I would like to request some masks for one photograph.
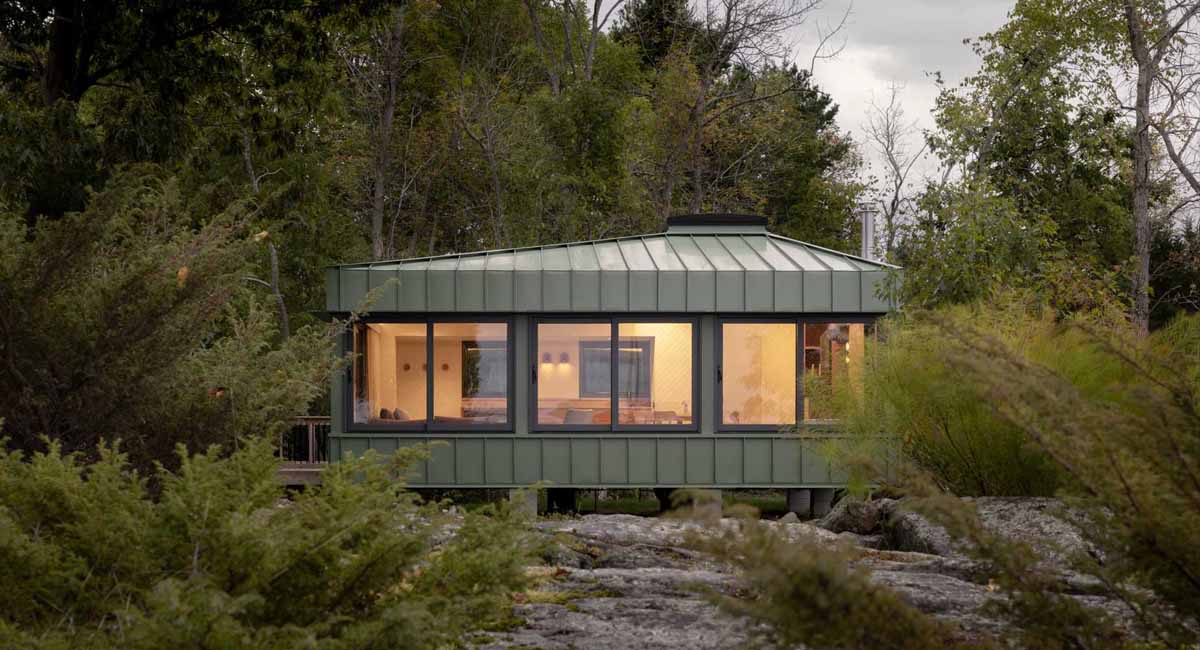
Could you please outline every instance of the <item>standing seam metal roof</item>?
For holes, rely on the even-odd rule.
[[[327,310],[335,312],[361,311],[368,292],[378,290],[369,309],[374,312],[745,312],[882,313],[895,307],[878,295],[888,273],[899,268],[784,237],[758,229],[695,231],[672,229],[665,233],[407,259],[332,266],[327,275]]]

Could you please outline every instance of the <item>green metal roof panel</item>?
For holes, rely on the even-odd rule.
[[[514,254],[517,271],[538,271],[542,270],[542,251],[538,249],[515,251]]]
[[[668,243],[665,237],[649,237],[640,239],[648,251],[657,271],[683,271],[687,268],[676,254],[674,250]]]
[[[594,245],[588,245],[584,244],[565,247],[568,252],[572,270],[581,271],[585,271],[600,270],[600,265],[596,253]]]
[[[741,237],[720,237],[719,239],[725,248],[736,260],[741,267],[749,271],[767,271],[772,269],[771,265]],[[785,268],[793,266],[788,262],[784,262]]]
[[[721,237],[700,235],[692,237],[693,241],[702,252],[706,259],[719,271],[742,271],[745,267],[739,263],[721,242]]]
[[[630,239],[617,242],[624,260],[631,271],[656,271],[657,267],[646,248],[644,243],[639,239]]]
[[[819,249],[814,249],[810,248],[809,251],[813,256],[817,258],[826,266],[832,270],[837,271],[855,271],[860,269],[847,259],[837,256],[829,254]]]
[[[542,250],[541,260],[542,262],[541,269],[548,271],[568,271],[572,269],[570,256],[566,247],[550,247]]]
[[[667,236],[668,246],[673,249],[688,271],[709,271],[715,269],[708,259],[691,237],[683,236]]]
[[[595,244],[595,252],[601,268],[606,271],[627,271],[627,266],[624,260],[622,252],[618,244],[610,241],[611,242],[600,242]]]
[[[671,233],[423,258],[336,266],[327,271],[327,310],[344,312],[359,309],[369,290],[394,285],[381,291],[372,309],[384,312],[635,312],[882,313],[895,307],[876,295],[892,266],[752,229],[730,226],[710,229],[693,225],[686,229],[672,228]]]

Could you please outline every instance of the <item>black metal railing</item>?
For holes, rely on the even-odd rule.
[[[291,427],[284,432],[280,441],[280,455],[283,460],[296,462],[317,463],[324,463],[328,461],[328,436],[331,428],[329,416],[303,416],[297,418]]]

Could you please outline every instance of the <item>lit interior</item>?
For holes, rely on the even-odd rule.
[[[797,378],[796,355],[797,331],[794,323],[725,323],[723,327],[722,358],[722,421],[727,424],[740,425],[783,425],[796,423],[796,382]]]
[[[806,420],[829,420],[835,418],[835,405],[837,397],[841,392],[859,386],[865,350],[865,325],[860,323],[810,323],[805,325],[805,344],[804,359],[805,369],[804,416]]]
[[[434,421],[441,423],[503,423],[507,421],[508,368],[507,363],[507,323],[435,323],[433,376]],[[426,325],[422,323],[372,323],[358,329],[355,336],[354,401],[354,422],[376,424],[420,424],[426,419],[427,409]]]
[[[611,324],[607,322],[591,323],[539,323],[537,329],[537,347],[539,358],[537,366],[537,421],[542,424],[586,425],[611,423],[611,390],[608,357],[611,341]],[[588,357],[581,363],[581,354]]]
[[[620,371],[618,375],[618,416],[620,424],[687,425],[693,423],[693,327],[691,323],[620,323],[618,327]],[[640,361],[642,356],[649,356],[649,362]]]
[[[693,327],[691,323],[619,323],[618,328],[617,366],[618,423],[624,425],[687,425],[693,422],[692,384],[693,374]],[[611,326],[608,322],[591,323],[542,323],[538,325],[538,351],[537,416],[539,424],[564,425],[609,425],[612,419]]]
[[[373,323],[358,328],[355,333],[354,406],[354,422],[376,424],[419,423],[426,419],[426,323]]]

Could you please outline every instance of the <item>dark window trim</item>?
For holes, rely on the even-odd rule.
[[[715,413],[714,431],[718,433],[735,433],[771,431],[778,432],[782,429],[810,424],[829,424],[831,420],[805,420],[803,408],[804,403],[805,355],[804,325],[808,324],[835,323],[874,325],[880,316],[868,314],[806,314],[801,316],[779,317],[752,315],[727,315],[716,314],[715,321],[714,393]],[[776,425],[762,424],[728,424],[723,421],[723,328],[725,323],[788,323],[796,326],[796,422]]]
[[[385,315],[381,314],[362,318],[345,335],[353,356],[353,338],[357,325],[382,324],[424,323],[426,327],[426,415],[425,420],[402,424],[368,424],[355,422],[353,404],[355,388],[353,370],[356,364],[350,363],[345,375],[346,387],[343,391],[344,429],[345,433],[403,433],[426,432],[462,432],[466,433],[515,432],[515,325],[512,316],[498,316],[494,314],[432,314],[419,316]],[[433,388],[435,364],[433,338],[434,325],[440,323],[506,323],[507,369],[506,421],[502,423],[440,423],[435,421]]]
[[[658,433],[695,433],[700,431],[701,359],[701,314],[626,314],[598,313],[594,314],[531,314],[529,318],[529,340],[531,383],[528,400],[528,421],[531,432],[574,433],[612,432],[653,434]],[[692,423],[678,425],[656,424],[619,424],[619,397],[616,385],[618,373],[609,373],[612,386],[609,398],[610,412],[610,424],[569,425],[538,423],[538,400],[537,374],[540,355],[538,348],[538,326],[543,323],[550,324],[571,323],[610,324],[610,344],[611,355],[616,356],[619,345],[619,325],[623,323],[657,323],[686,323],[691,325],[692,347],[692,398],[690,406]],[[610,362],[615,368],[615,360],[610,355]]]

